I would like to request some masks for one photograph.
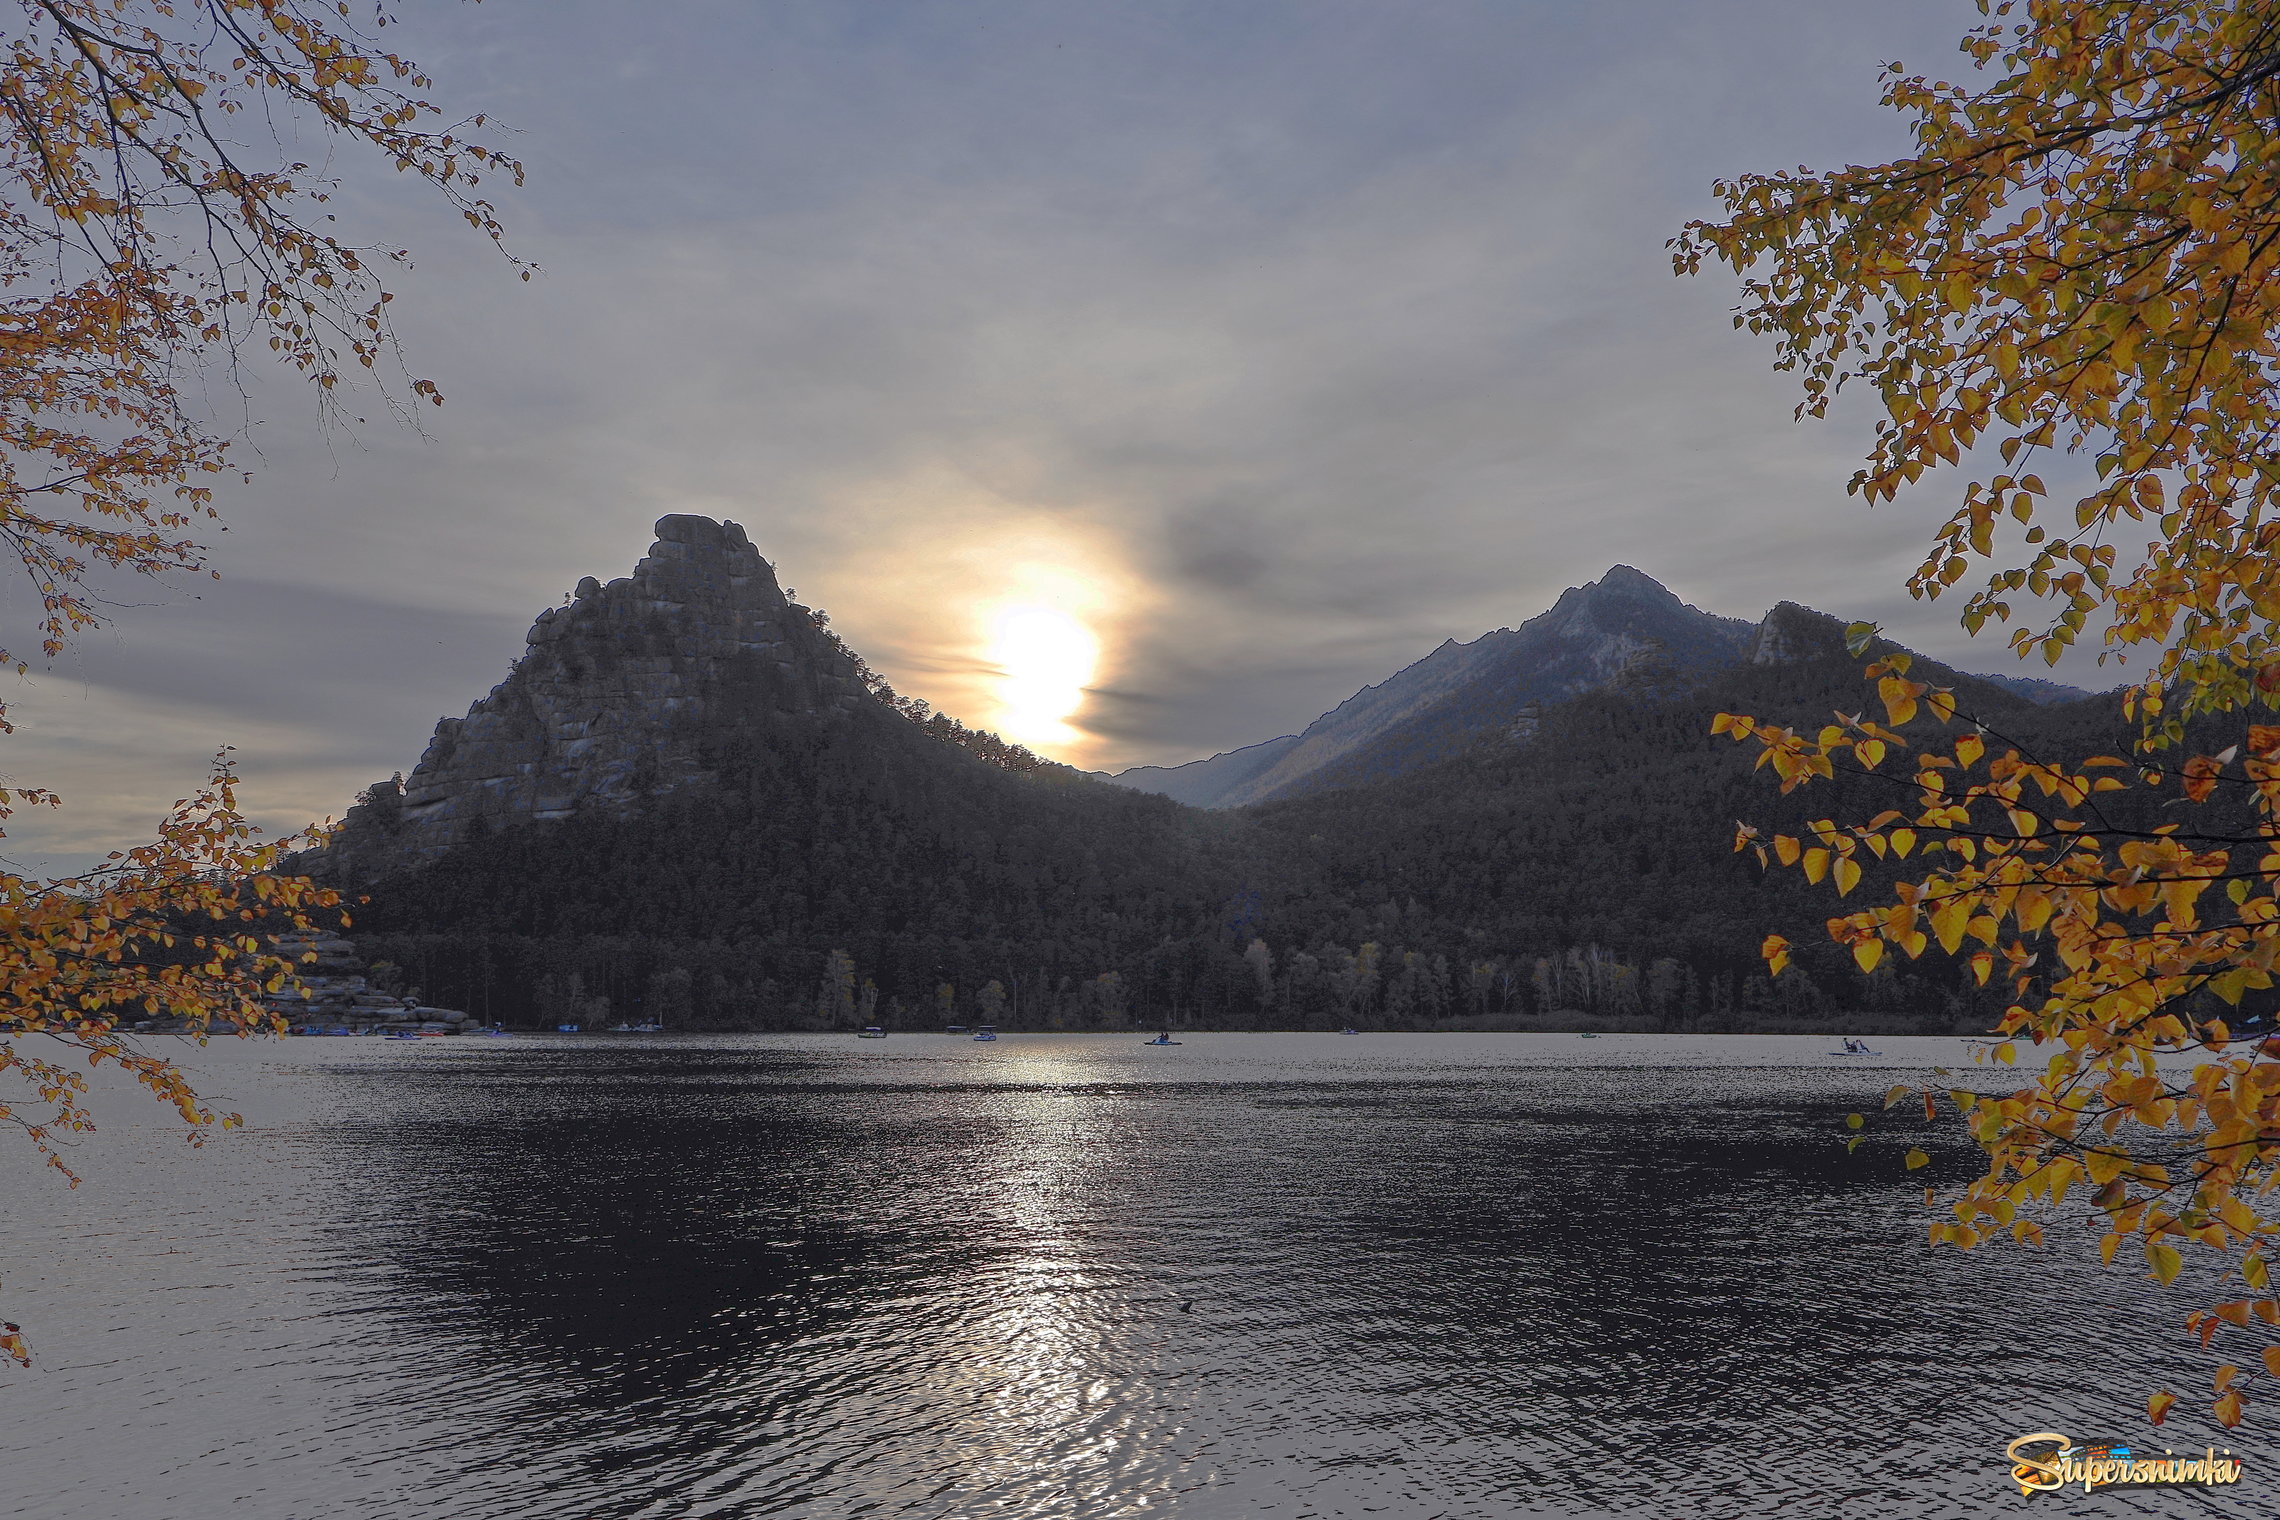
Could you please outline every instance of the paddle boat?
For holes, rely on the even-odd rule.
[[[1170,1038],[1167,1030],[1159,1033],[1156,1037],[1148,1041],[1142,1042],[1145,1046],[1167,1046],[1178,1045],[1183,1043]]]
[[[1873,1056],[1881,1053],[1866,1046],[1864,1042],[1844,1036],[1840,1050],[1830,1052],[1837,1055],[1858,1056]]]
[[[877,1026],[869,1026],[858,1033],[857,1037],[865,1039],[884,1039],[888,1037],[885,1030]]]
[[[982,1042],[996,1041],[998,1037],[994,1027],[989,1025],[978,1026],[972,1037],[973,1041]]]

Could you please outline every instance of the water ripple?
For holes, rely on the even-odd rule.
[[[1915,1186],[1885,1147],[1849,1159],[1831,1142],[1838,1117],[1907,1073],[1960,1057],[1952,1042],[1894,1042],[1888,1069],[1860,1070],[1807,1041],[1667,1038],[1194,1036],[1174,1052],[1098,1037],[894,1041],[884,1051],[820,1037],[433,1043],[407,1050],[339,1040],[201,1053],[256,1129],[194,1154],[137,1125],[97,1138],[79,1192],[21,1187],[3,1200],[9,1310],[37,1331],[42,1371],[0,1381],[1,1514],[50,1520],[741,1519],[745,1517],[1352,1517],[1997,1515],[2022,1509],[2002,1478],[2001,1443],[2027,1429],[2142,1435],[2142,1392],[2203,1377],[2170,1300],[2066,1238],[2040,1257],[1928,1251]],[[2267,1513],[2280,1468],[2253,1439],[2241,1494],[2037,1497],[2039,1515]],[[1943,1171],[1965,1164],[1951,1137],[1935,1146]]]

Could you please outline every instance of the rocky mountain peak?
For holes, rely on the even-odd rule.
[[[585,576],[564,604],[539,613],[526,637],[527,649],[502,682],[460,718],[443,718],[411,776],[367,790],[330,855],[342,875],[368,879],[435,858],[475,831],[567,816],[583,806],[623,811],[660,792],[713,778],[712,741],[760,709],[831,719],[868,698],[852,659],[802,610],[788,604],[773,571],[736,523],[677,513],[657,520],[654,541],[631,575],[605,583]]]
[[[1708,618],[1712,616],[1688,605],[1655,578],[1631,566],[1618,563],[1597,580],[1566,589],[1548,611],[1522,628],[1558,629],[1569,635],[1618,634],[1643,620],[1659,624],[1671,618]]]
[[[1543,703],[1611,687],[1642,695],[1664,692],[1742,657],[1755,626],[1692,608],[1652,577],[1628,565],[1616,565],[1596,581],[1566,590],[1552,608],[1515,628],[1498,629],[1466,644],[1450,640],[1386,680],[1363,688],[1300,733],[1173,768],[1136,768],[1111,779],[1203,806],[1226,807],[1295,796],[1308,789],[1393,774],[1527,722]]]
[[[1651,576],[1627,564],[1616,564],[1598,580],[1581,589],[1587,594],[1595,592],[1603,596],[1619,596],[1629,599],[1644,599],[1659,605],[1672,606],[1683,605],[1677,595]]]

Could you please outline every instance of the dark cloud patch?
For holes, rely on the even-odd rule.
[[[1268,533],[1242,504],[1229,501],[1201,505],[1169,516],[1162,530],[1164,556],[1173,575],[1205,588],[1223,592],[1243,591],[1257,585],[1268,573],[1273,562]]]

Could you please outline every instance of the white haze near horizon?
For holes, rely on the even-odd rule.
[[[217,581],[119,587],[114,622],[10,694],[9,779],[64,791],[69,807],[10,820],[10,859],[56,868],[141,837],[220,745],[235,746],[252,812],[279,828],[342,811],[358,787],[414,764],[438,716],[458,714],[506,673],[532,617],[586,575],[624,575],[666,511],[737,519],[796,591],[901,689],[981,724],[992,718],[991,628],[1032,603],[1085,625],[1099,649],[1059,757],[1091,768],[1177,763],[1285,733],[1440,644],[1523,621],[1618,561],[1635,564],[1705,610],[1752,618],[1783,597],[1888,624],[1897,638],[1973,669],[2016,669],[1997,637],[1965,641],[1952,604],[1913,604],[1899,588],[1948,500],[1941,485],[1872,512],[1843,494],[1868,428],[1864,413],[1801,426],[1766,342],[1731,329],[1732,275],[1673,279],[1664,245],[1721,174],[1888,156],[1905,146],[1904,123],[1873,104],[1882,62],[1942,68],[1977,11],[1967,3],[1277,3],[683,4],[635,9],[591,0],[418,1],[388,39],[438,74],[442,99],[508,123],[531,185],[499,193],[513,248],[543,269],[529,284],[394,176],[353,173],[336,209],[352,232],[418,253],[398,304],[413,365],[450,397],[418,436],[381,420],[328,438],[291,380],[250,375],[254,482],[224,492]],[[2081,658],[2045,675],[2101,687],[2120,675]]]

